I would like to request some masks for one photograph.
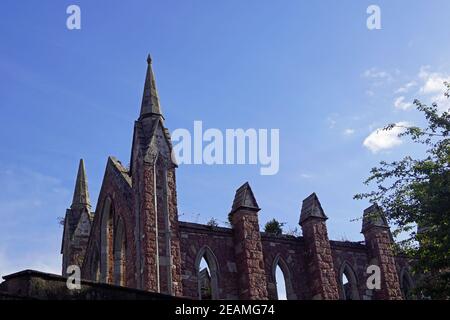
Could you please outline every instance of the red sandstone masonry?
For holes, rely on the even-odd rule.
[[[286,235],[275,235],[267,233],[261,233],[267,286],[269,299],[274,300],[278,298],[277,286],[275,274],[276,261],[282,261],[279,265],[284,276],[286,287],[286,296],[288,300],[299,300],[310,299],[311,295],[309,291],[308,274],[306,268],[304,250],[304,242],[302,237],[298,237]]]
[[[124,179],[119,169],[125,170],[119,163],[114,164],[114,160],[108,158],[108,161],[102,186],[98,200],[96,211],[87,248],[86,255],[82,268],[82,275],[83,279],[96,280],[95,270],[100,258],[101,220],[102,210],[106,199],[110,197],[112,205],[112,210],[114,213],[113,222],[114,226],[119,217],[123,220],[126,240],[126,255],[125,257],[127,266],[125,269],[125,285],[129,287],[136,287],[135,274],[134,275],[135,265],[133,258],[136,254],[134,243],[134,234],[133,229],[129,227],[135,225],[134,216],[132,213],[132,203],[133,197],[130,186]]]
[[[165,177],[164,178],[165,172],[164,164],[161,157],[159,157],[155,165],[156,173],[156,197],[157,209],[156,213],[157,218],[158,238],[159,269],[159,279],[160,293],[171,294],[171,280],[169,284],[169,272],[170,264],[168,260],[170,256],[167,240],[168,218],[167,197]]]
[[[183,295],[194,299],[198,299],[198,266],[196,266],[196,260],[201,249],[206,247],[211,251],[215,258],[213,262],[217,261],[218,275],[218,290],[217,295],[218,299],[238,299],[239,295],[238,289],[237,270],[234,248],[233,229],[219,227],[215,227],[185,222],[180,222],[181,246],[181,257],[182,281]]]
[[[312,299],[324,299],[328,300],[339,299],[338,289],[331,252],[325,221],[318,218],[311,218],[302,223],[302,227],[306,252],[307,265],[308,267],[310,282],[310,290],[312,295]]]
[[[377,263],[380,268],[381,274],[381,289],[374,292],[376,299],[387,300],[398,300],[403,299],[400,287],[400,283],[392,248],[392,243],[389,229],[373,227],[364,232],[370,257]]]
[[[143,167],[143,178],[141,199],[142,203],[141,210],[142,232],[143,236],[141,240],[142,270],[143,268],[142,277],[143,290],[158,292],[157,274],[156,272],[157,264],[156,255],[157,257],[156,234],[156,224],[155,213],[156,211],[154,199],[155,195],[155,191],[153,187],[155,174],[154,172],[153,165],[144,162]]]
[[[330,244],[332,253],[336,276],[338,284],[339,294],[340,298],[344,300],[343,286],[341,282],[342,277],[341,273],[344,264],[348,265],[354,273],[357,281],[357,284],[359,299],[366,300],[372,299],[372,291],[367,289],[366,282],[368,276],[366,272],[368,264],[367,250],[365,245],[357,242],[343,241],[334,241],[330,240]]]
[[[169,219],[171,235],[171,249],[172,263],[171,267],[172,277],[172,294],[176,296],[181,296],[183,292],[182,288],[181,269],[180,235],[178,218],[177,203],[176,180],[175,167],[168,169],[167,174],[167,195]]]
[[[264,262],[257,212],[253,210],[248,210],[243,208],[236,211],[232,214],[232,222],[237,269],[239,274],[239,293],[240,299],[244,299],[259,300],[268,299],[266,276],[264,268]]]
[[[381,275],[381,288],[378,290],[374,290],[375,298],[380,299],[394,300],[395,299],[402,299],[402,294],[400,288],[400,284],[392,248],[393,242],[387,220],[382,210],[376,203],[364,210],[362,232],[365,238],[369,257],[371,264],[375,264],[380,267]]]

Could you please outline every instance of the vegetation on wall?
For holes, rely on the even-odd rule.
[[[265,224],[264,231],[275,235],[280,235],[283,233],[283,229],[282,228],[284,225],[284,223],[281,223],[275,219],[272,219]]]

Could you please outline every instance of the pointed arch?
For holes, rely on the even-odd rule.
[[[358,281],[355,273],[353,269],[348,262],[344,261],[340,267],[339,276],[339,280],[341,291],[341,299],[346,300],[359,300]],[[344,284],[344,275],[348,282]]]
[[[100,259],[99,248],[97,242],[95,241],[92,252],[91,256],[90,273],[91,280],[96,281],[96,282],[100,281]]]
[[[114,209],[112,201],[108,196],[104,202],[103,207],[101,213],[101,236],[100,243],[101,247],[100,254],[100,281],[107,283],[112,283],[113,269],[113,242],[114,236],[113,231],[113,227]]]
[[[407,268],[405,267],[401,270],[400,275],[400,284],[401,290],[403,297],[405,300],[412,299],[411,291],[414,286],[414,283],[412,278],[409,273]]]
[[[119,217],[115,228],[114,237],[114,248],[113,252],[114,260],[114,285],[126,286],[126,241],[125,226],[122,218]]]
[[[285,261],[281,256],[280,254],[277,254],[273,261],[272,268],[272,276],[273,282],[275,285],[277,297],[277,299],[279,298],[278,287],[277,289],[276,270],[278,266],[281,270],[283,274],[285,285],[286,296],[287,300],[295,300],[296,296],[293,289],[291,274],[288,265]]]
[[[209,268],[210,276],[211,299],[215,300],[219,299],[219,265],[216,257],[213,252],[209,247],[205,245],[198,252],[195,261],[195,270],[197,279],[198,287],[198,298],[201,299],[202,297],[202,285],[200,275],[201,270],[200,269],[200,263],[204,258]]]

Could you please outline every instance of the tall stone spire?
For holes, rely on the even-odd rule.
[[[67,266],[74,265],[82,266],[88,243],[93,217],[90,212],[91,208],[90,200],[88,190],[88,185],[85,168],[84,160],[80,159],[72,203],[70,209],[67,209],[64,220],[64,229],[62,241],[61,252],[63,254],[62,269],[62,274],[66,276]]]
[[[149,116],[155,115],[160,116],[164,119],[161,109],[157,90],[155,78],[152,67],[152,59],[149,53],[147,60],[147,65],[148,63],[146,77],[144,86],[144,90],[141,107],[140,118],[143,118]]]
[[[89,196],[87,179],[85,167],[83,159],[80,159],[78,172],[75,187],[73,199],[71,209],[81,209],[85,207],[91,208],[90,200]]]

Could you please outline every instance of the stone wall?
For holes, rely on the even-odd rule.
[[[278,299],[275,272],[275,268],[279,265],[284,275],[286,284],[288,286],[286,294],[288,299],[309,299],[311,295],[309,288],[305,257],[304,253],[305,251],[303,238],[283,235],[277,236],[271,234],[263,233],[261,234],[263,249],[264,261],[268,294],[269,299]]]
[[[205,249],[210,251],[215,257],[208,263],[216,263],[218,271],[217,283],[219,288],[217,295],[217,299],[238,299],[239,294],[237,280],[237,267],[235,259],[233,235],[232,230],[228,228],[212,227],[198,224],[183,222],[179,223],[181,239],[181,261],[182,279],[183,295],[187,297],[198,298],[198,278],[197,280],[198,268],[196,265],[202,257],[202,253],[206,253]]]
[[[104,182],[101,189],[92,228],[86,253],[86,257],[82,267],[82,275],[83,279],[92,280],[97,280],[98,275],[101,271],[100,263],[100,259],[102,252],[102,242],[101,231],[102,219],[105,215],[112,214],[112,223],[113,227],[110,233],[114,230],[120,217],[124,225],[125,239],[125,258],[127,263],[125,281],[125,285],[131,287],[136,287],[135,274],[135,264],[133,259],[136,255],[133,227],[135,223],[131,205],[132,203],[131,180],[127,175],[126,170],[118,161],[113,158],[109,158],[104,178]],[[109,254],[108,273],[106,277],[109,283],[113,283],[111,268],[114,263],[112,254]],[[110,238],[109,243],[113,243],[114,234],[108,234]],[[106,212],[106,202],[110,203],[109,208],[110,212]]]
[[[208,248],[214,256],[218,271],[218,282],[219,292],[218,299],[239,299],[240,285],[238,274],[238,263],[234,249],[235,243],[232,228],[215,227],[185,222],[180,222],[183,296],[197,299],[199,295],[197,274],[199,270],[197,264],[204,248]],[[279,266],[285,277],[287,299],[309,300],[315,298],[311,288],[311,281],[317,280],[308,268],[308,261],[310,257],[305,246],[305,238],[285,235],[275,235],[261,232],[261,239],[268,299],[278,299],[277,294],[275,274],[275,267]],[[356,279],[358,299],[379,299],[372,291],[367,289],[366,284],[368,275],[366,271],[369,264],[369,252],[364,242],[336,241],[330,240],[329,245],[332,260],[333,274],[337,287],[338,296],[333,299],[344,299],[342,280],[343,266],[348,266],[354,273]],[[398,274],[409,268],[409,263],[404,257],[395,258]]]
[[[45,300],[180,300],[180,298],[156,293],[102,283],[89,281],[81,281],[81,289],[69,290],[66,284],[67,278],[61,276],[30,270],[26,270],[10,275],[4,277],[5,281],[0,284],[0,300],[13,300],[22,299]]]
[[[330,241],[331,250],[333,259],[336,277],[338,285],[339,298],[344,300],[344,296],[342,282],[342,275],[345,266],[348,266],[355,276],[358,286],[358,299],[365,300],[372,300],[372,292],[366,288],[367,273],[366,272],[369,261],[368,262],[367,251],[365,245],[357,242],[343,241]]]

